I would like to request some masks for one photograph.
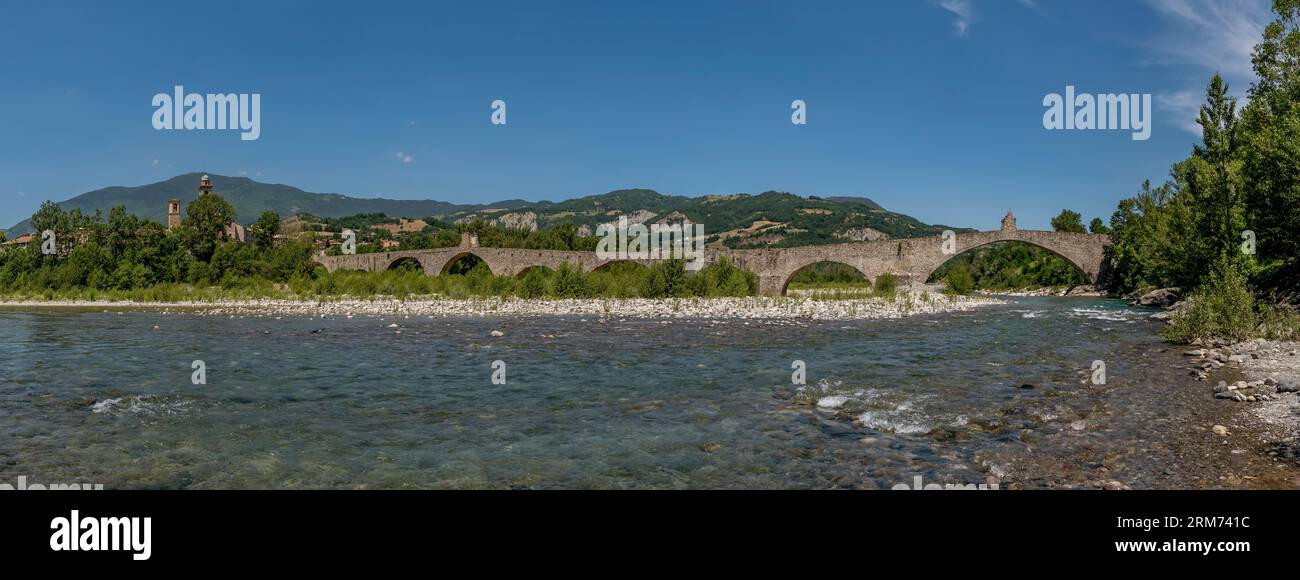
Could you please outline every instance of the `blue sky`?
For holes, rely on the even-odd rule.
[[[1022,227],[1042,228],[1064,206],[1104,219],[1147,178],[1160,182],[1196,141],[1194,113],[1211,73],[1221,71],[1242,95],[1250,82],[1249,52],[1269,17],[1268,0],[885,0],[874,2],[630,2],[296,2],[112,3],[2,0],[0,12],[0,228],[25,219],[45,199],[61,200],[108,185],[144,185],[190,171],[205,171],[352,195],[486,202],[509,198],[557,200],[637,186],[683,196],[781,190],[807,195],[862,195],[927,222],[993,230],[1007,208],[1015,209]],[[1123,131],[1045,131],[1042,98],[1069,84],[1086,93],[1154,93],[1155,123],[1150,141],[1134,141]],[[261,93],[261,139],[242,142],[234,131],[154,131],[152,97],[177,85],[198,93]],[[790,124],[790,102],[807,101],[808,125]],[[490,102],[507,102],[508,124],[490,124]]]

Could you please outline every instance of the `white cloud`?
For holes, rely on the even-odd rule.
[[[1199,107],[1204,101],[1204,91],[1211,75],[1217,71],[1227,80],[1234,95],[1242,98],[1250,84],[1255,80],[1251,61],[1254,45],[1260,41],[1264,27],[1273,19],[1269,0],[1144,0],[1166,23],[1165,29],[1156,33],[1145,45],[1149,52],[1148,64],[1192,67],[1202,73],[1196,83],[1158,95],[1160,106],[1171,115],[1176,126],[1199,136],[1202,130],[1196,123]]]
[[[942,8],[952,13],[956,18],[953,24],[955,32],[959,36],[963,37],[967,36],[970,26],[975,19],[974,8],[971,0],[937,0],[937,4]]]
[[[1176,91],[1162,93],[1156,96],[1157,102],[1161,110],[1167,112],[1172,119],[1175,126],[1195,135],[1201,135],[1202,130],[1198,122],[1200,106],[1204,103],[1204,91],[1189,89]]]
[[[21,197],[25,197],[27,195],[25,191],[20,190],[16,192],[17,196]]]
[[[1163,64],[1190,64],[1221,72],[1227,77],[1246,80],[1253,79],[1251,57],[1254,46],[1261,40],[1263,29],[1272,18],[1269,0],[1145,0],[1169,23],[1169,29],[1156,36],[1149,44],[1155,62]]]
[[[408,164],[413,162],[413,158],[412,156],[401,151],[396,152],[396,158],[402,162]]]
[[[973,23],[978,21],[975,12],[974,0],[929,0],[931,4],[936,5],[954,15],[955,19],[953,23],[954,30],[959,37],[966,37]],[[1038,0],[1017,0],[1018,3],[1045,18],[1052,20],[1038,3]]]
[[[160,165],[160,161],[158,158],[154,158],[151,162],[151,167],[156,168]]]

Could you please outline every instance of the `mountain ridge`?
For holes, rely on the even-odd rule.
[[[617,219],[619,215],[630,215],[643,222],[687,219],[708,225],[710,237],[717,235],[733,247],[793,245],[932,235],[945,229],[964,230],[923,223],[907,215],[890,212],[866,197],[804,197],[785,192],[744,193],[693,197],[663,194],[646,188],[623,189],[559,201],[510,199],[486,204],[457,204],[443,201],[353,197],[344,194],[309,192],[287,184],[262,183],[243,176],[210,175],[216,192],[234,204],[239,222],[250,223],[266,209],[286,217],[299,213],[329,218],[379,212],[391,217],[435,217],[446,221],[497,220],[510,215],[512,222],[545,227],[564,221],[591,228]],[[196,199],[200,172],[190,172],[159,182],[137,186],[107,186],[57,203],[66,210],[80,209],[84,212],[107,211],[115,205],[125,205],[128,212],[165,223],[167,199],[179,198],[185,206]],[[30,230],[29,218],[7,230],[15,234]]]

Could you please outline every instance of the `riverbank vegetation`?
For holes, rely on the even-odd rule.
[[[218,195],[209,194],[190,204],[181,226],[169,231],[157,222],[142,220],[117,206],[106,216],[65,210],[49,201],[33,216],[34,227],[54,232],[53,243],[44,248],[41,238],[0,250],[0,296],[17,300],[68,300],[207,301],[223,299],[444,296],[454,298],[493,296],[531,298],[657,298],[750,296],[757,293],[757,278],[724,259],[691,274],[680,260],[661,261],[648,268],[634,262],[616,263],[592,273],[564,263],[557,269],[533,268],[520,277],[495,276],[480,262],[460,263],[453,273],[431,277],[414,267],[401,267],[381,273],[327,272],[313,263],[314,243],[274,239],[280,216],[266,211],[251,229],[252,244],[232,241],[225,225],[233,221],[234,209]],[[519,235],[525,243],[582,248],[581,237],[570,227]],[[480,235],[503,235],[500,228],[466,225]]]
[[[1203,136],[1188,158],[1173,165],[1169,180],[1157,187],[1145,182],[1136,196],[1121,201],[1111,220],[1110,289],[1121,294],[1166,287],[1189,289],[1186,302],[1164,334],[1167,338],[1184,341],[1215,338],[1235,340],[1262,335],[1285,338],[1300,334],[1295,312],[1289,307],[1300,291],[1300,0],[1274,0],[1277,20],[1269,24],[1254,52],[1253,63],[1258,80],[1249,90],[1249,102],[1242,110],[1219,74],[1211,79],[1198,120]]]

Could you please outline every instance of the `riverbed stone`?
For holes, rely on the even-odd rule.
[[[1164,307],[1173,305],[1178,299],[1181,294],[1181,289],[1174,287],[1154,290],[1143,295],[1134,302],[1135,305],[1147,307]]]

